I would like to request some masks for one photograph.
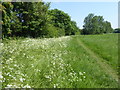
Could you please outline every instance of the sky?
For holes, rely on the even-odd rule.
[[[66,13],[68,13],[72,20],[76,21],[78,27],[82,29],[83,27],[84,22],[83,24],[83,22],[85,17],[90,13],[94,13],[92,14],[99,16],[103,16],[103,17],[105,21],[109,21],[111,24],[112,28],[114,28],[114,29],[118,27],[118,2],[51,2],[50,10],[51,9],[56,9],[56,8],[65,12]]]

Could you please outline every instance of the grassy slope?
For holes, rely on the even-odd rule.
[[[117,82],[113,80],[109,74],[106,74],[96,62],[93,57],[88,54],[80,45],[77,41],[78,36],[76,37],[64,37],[53,39],[55,38],[49,39],[26,39],[12,40],[8,40],[4,42],[3,53],[3,79],[3,88],[6,87],[25,87],[42,88],[40,87],[47,88],[59,87],[66,88],[76,87],[83,88],[95,88],[106,87],[104,88],[111,87],[117,87]]]

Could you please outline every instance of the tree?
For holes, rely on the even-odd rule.
[[[47,22],[47,13],[49,6],[49,4],[45,4],[44,2],[17,2],[17,4],[15,3],[13,3],[14,7],[13,11],[15,12],[17,17],[22,24],[21,27],[22,25],[21,34],[23,36],[30,36],[34,37],[43,36],[45,33],[45,28],[44,28]]]
[[[75,21],[71,21],[71,27],[72,31],[71,29],[71,35],[81,34],[80,33],[80,31],[78,27],[77,28],[77,23]]]
[[[120,33],[120,28],[116,28],[114,31],[114,33]]]
[[[94,16],[92,20],[92,28],[93,26],[91,34],[98,34],[103,33],[104,29],[104,25],[103,24],[104,20],[102,16]]]
[[[49,14],[52,18],[51,17],[51,22],[55,27],[65,30],[62,32],[65,32],[66,26],[64,25],[68,25],[69,20],[70,22],[70,17],[65,13],[64,12],[57,9],[53,9],[55,10],[49,10]]]
[[[12,31],[11,31],[10,27],[11,27],[10,23],[11,17],[12,16],[11,11],[13,7],[13,5],[9,2],[3,2],[1,8],[2,6],[2,33],[3,37],[5,37],[10,36]]]
[[[71,21],[71,20],[70,16],[62,11],[57,9],[51,10],[49,10],[50,3],[46,3],[41,1],[42,2],[5,2],[1,5],[3,8],[2,13],[3,11],[3,17],[1,23],[2,21],[3,29],[3,36],[6,37],[22,36],[23,37],[56,37],[66,35],[74,35],[79,32],[79,28],[77,26],[75,21]],[[15,0],[17,1],[19,0]]]
[[[3,24],[2,23],[3,27],[3,34],[5,37],[14,36],[23,36],[27,37],[25,36],[36,37],[41,37],[45,35],[46,35],[46,26],[48,25],[49,17],[48,13],[49,3],[39,2],[10,2],[12,3],[8,2],[3,2],[2,7],[3,5],[3,11],[2,9],[3,16],[2,20]]]
[[[98,34],[107,33],[111,33],[113,30],[111,26],[110,22],[106,21],[105,22],[103,16],[94,16],[94,14],[89,14],[86,18],[85,16],[84,23],[82,33],[83,34]]]
[[[55,27],[60,28],[59,31],[60,29],[65,30],[61,32],[65,32],[65,36],[66,35],[76,34],[74,33],[76,32],[78,28],[77,29],[76,22],[75,21],[71,21],[71,20],[70,16],[66,13],[63,12],[63,11],[56,9],[52,9],[54,10],[50,10],[49,13],[51,16],[51,22]],[[76,29],[76,30],[75,31],[75,29]]]
[[[1,3],[0,4],[0,40],[2,37],[2,22],[3,24],[2,19],[2,7],[3,7]],[[1,1],[0,0],[0,2],[1,2]]]
[[[112,33],[113,31],[112,26],[111,28],[111,23],[107,21],[104,22],[104,26],[105,30],[104,28],[104,33]]]
[[[91,32],[93,28],[92,21],[93,16],[94,18],[94,14],[90,13],[86,18],[85,16],[83,28],[83,33],[86,34],[91,34]]]

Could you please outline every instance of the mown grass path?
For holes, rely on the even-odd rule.
[[[78,38],[77,39],[78,44],[80,44],[80,46],[84,48],[97,62],[106,73],[108,74],[114,79],[118,82],[118,76],[116,71],[115,73],[115,69],[114,71],[105,61],[104,63],[105,60],[101,57],[95,53],[88,47]]]

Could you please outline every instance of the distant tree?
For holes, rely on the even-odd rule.
[[[93,16],[94,18],[94,14],[90,13],[87,17],[85,17],[84,21],[83,30],[83,34],[91,34],[91,32],[93,28],[92,21]]]
[[[120,33],[120,28],[117,28],[112,32],[116,33]]]
[[[95,15],[90,13],[86,18],[85,16],[84,23],[82,33],[83,34],[96,34],[107,33],[111,33],[113,30],[111,26],[110,22],[106,21],[104,21],[103,16],[93,16]]]
[[[111,23],[107,21],[104,22],[104,26],[105,30],[104,28],[104,33],[112,33],[113,32],[113,28],[111,27]]]

